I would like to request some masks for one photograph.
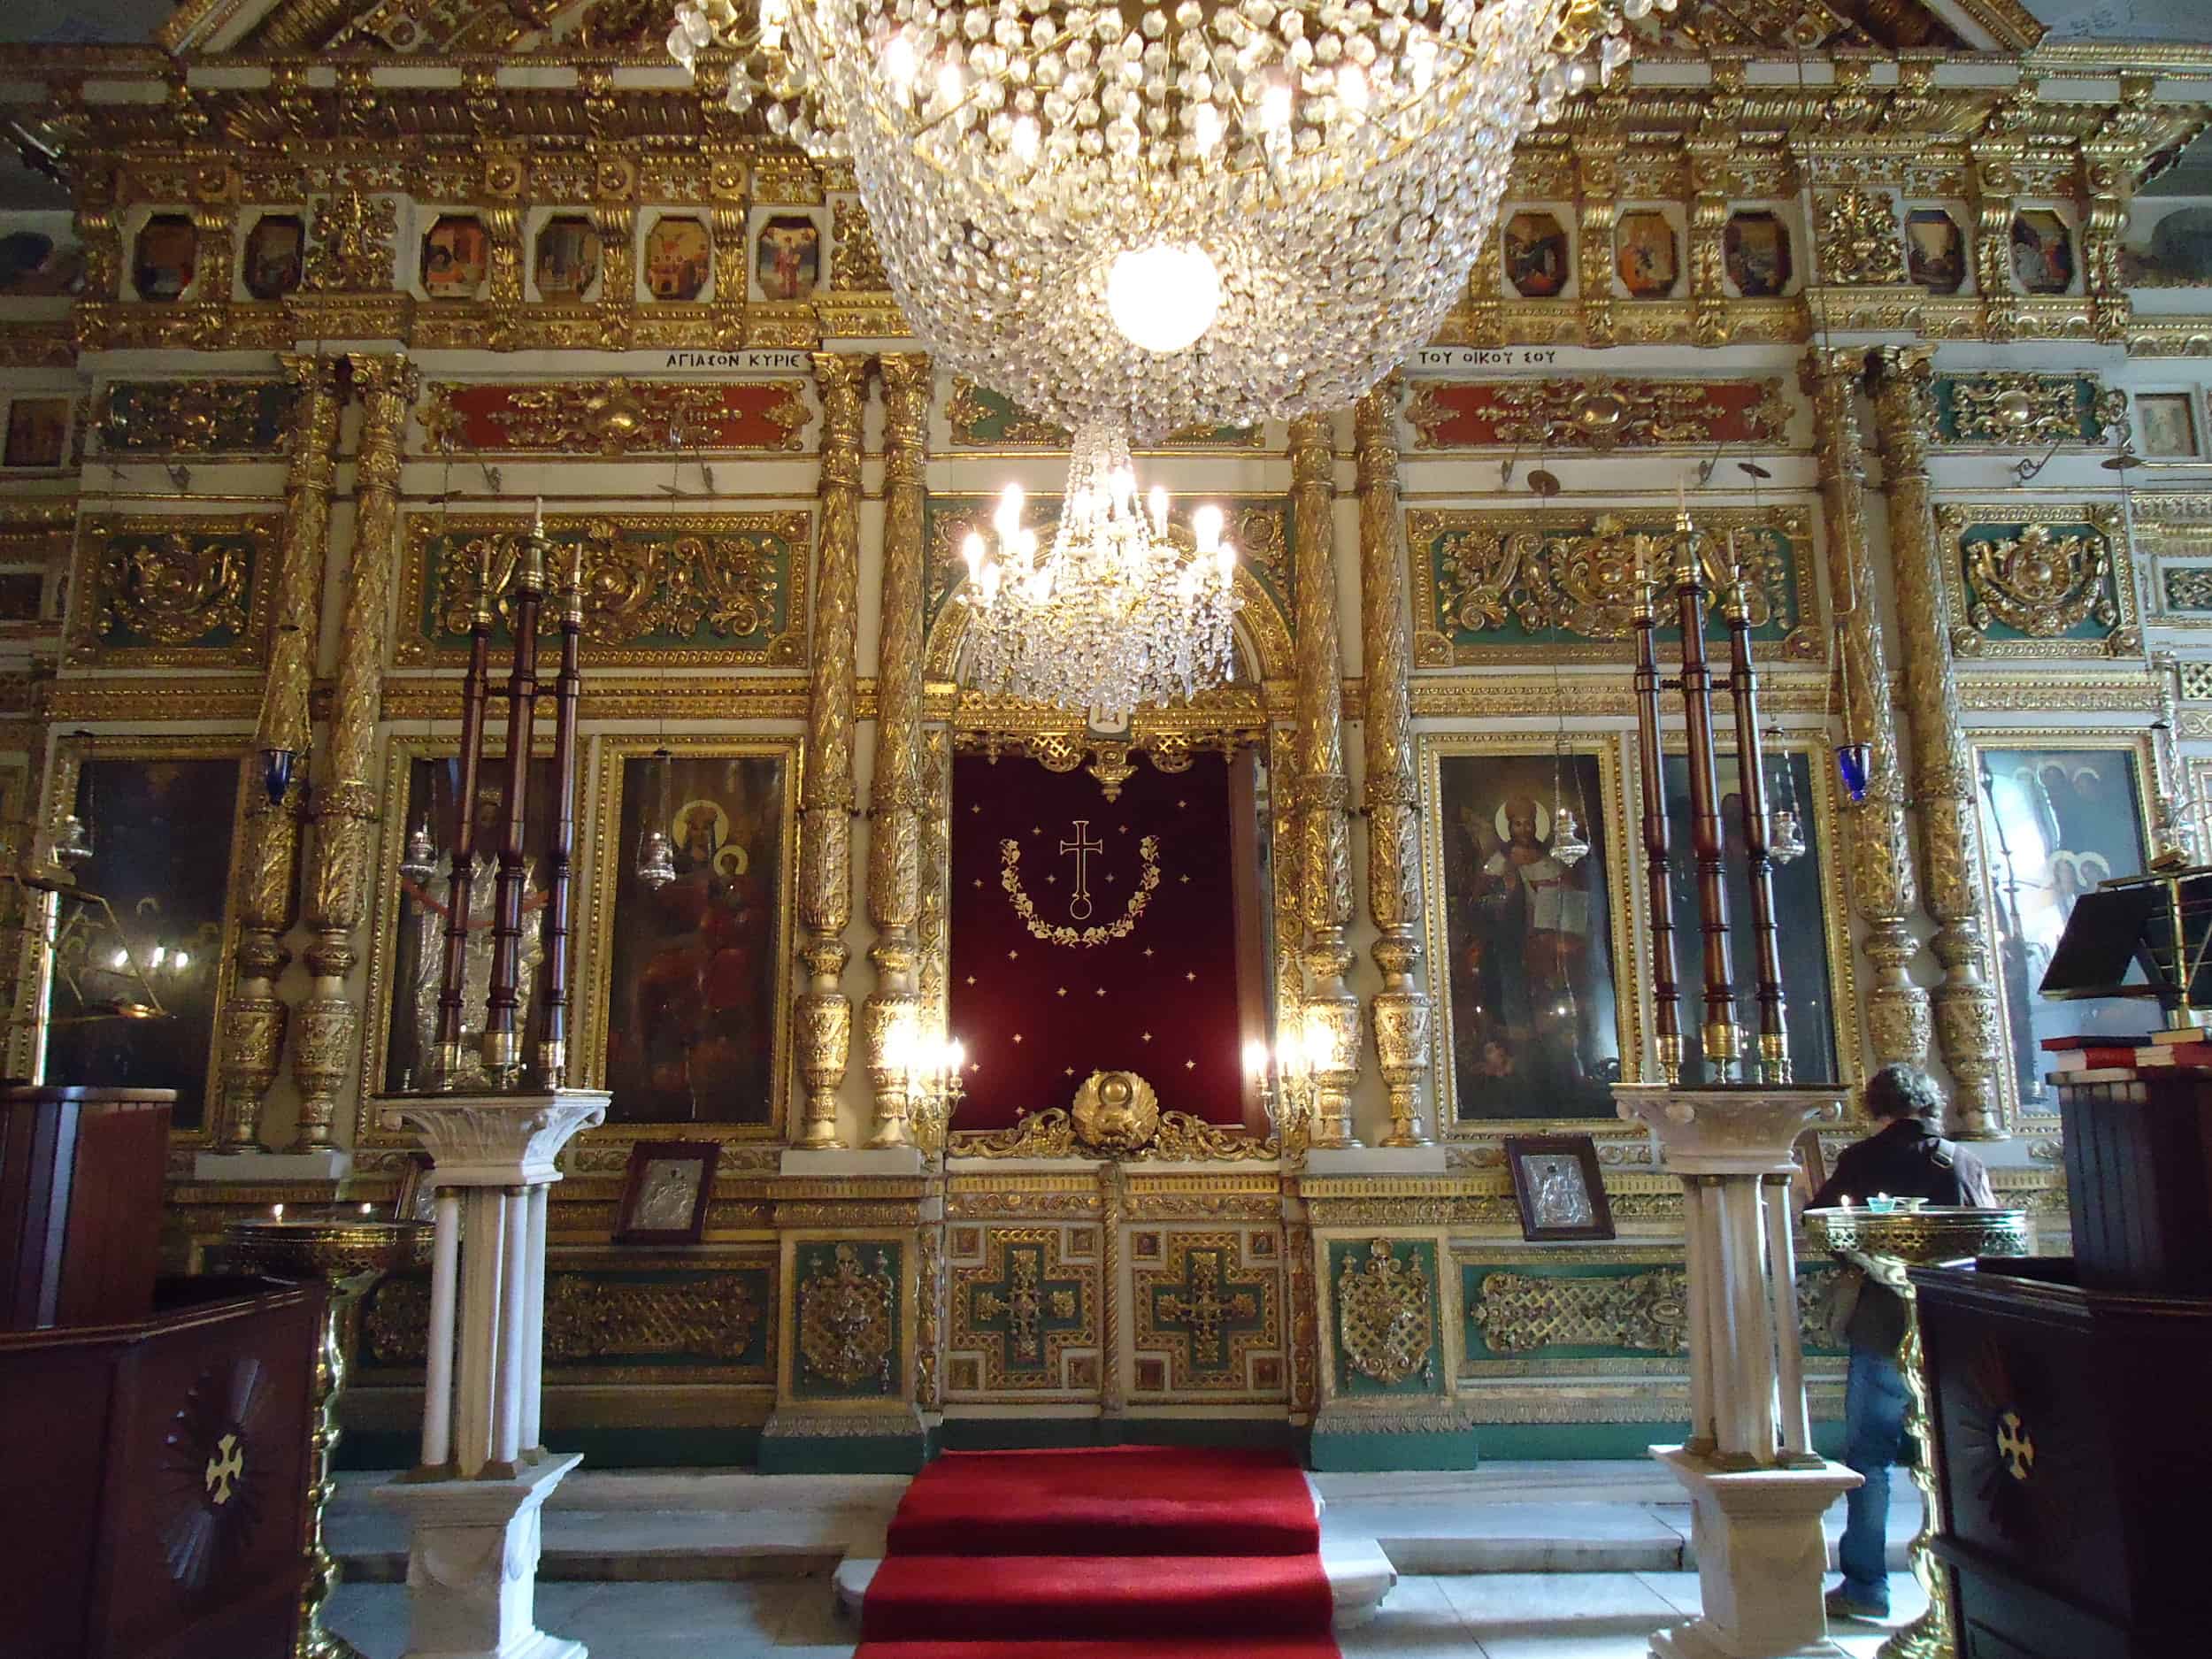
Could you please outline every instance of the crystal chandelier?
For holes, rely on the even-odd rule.
[[[1229,680],[1233,669],[1236,551],[1224,537],[1221,509],[1203,504],[1192,516],[1190,545],[1183,546],[1170,521],[1167,492],[1156,487],[1140,500],[1125,443],[1110,429],[1088,426],[1077,433],[1067,493],[1048,543],[1022,523],[1025,499],[1018,485],[1007,488],[995,518],[995,549],[980,532],[971,532],[962,548],[971,619],[965,658],[974,684],[1090,712],[1101,726],[1120,726],[1138,706],[1165,703]]]
[[[1432,335],[1456,301],[1493,225],[1519,137],[1627,58],[1624,23],[1674,0],[1210,0],[1092,5],[1064,0],[680,0],[668,46],[688,66],[709,47],[733,52],[728,102],[740,112],[766,98],[768,127],[819,157],[849,157],[902,310],[938,361],[1071,428],[1104,426],[1146,443],[1187,426],[1245,425],[1349,405]]]

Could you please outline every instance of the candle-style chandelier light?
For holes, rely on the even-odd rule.
[[[1230,680],[1233,671],[1236,552],[1224,535],[1224,514],[1212,503],[1194,511],[1187,535],[1171,522],[1167,491],[1156,486],[1141,500],[1126,449],[1116,434],[1094,428],[1078,433],[1067,495],[1047,540],[1023,523],[1025,499],[1019,486],[1008,486],[993,520],[994,538],[972,531],[962,546],[971,621],[964,657],[977,686],[1089,712],[1107,726],[1119,726],[1136,707],[1167,703]]]

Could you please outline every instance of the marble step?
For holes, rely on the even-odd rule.
[[[1333,1601],[1333,1628],[1341,1632],[1371,1621],[1399,1576],[1390,1558],[1374,1540],[1325,1536],[1319,1549]],[[853,1558],[840,1563],[833,1575],[833,1589],[838,1610],[857,1625],[860,1609],[868,1587],[881,1563],[879,1559]]]

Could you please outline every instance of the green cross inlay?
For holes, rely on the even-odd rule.
[[[1229,1371],[1233,1365],[1235,1336],[1264,1330],[1266,1276],[1232,1277],[1230,1250],[1217,1247],[1195,1247],[1184,1252],[1182,1281],[1156,1284],[1150,1287],[1152,1324],[1160,1333],[1182,1339],[1190,1371],[1195,1374],[1218,1374]]]
[[[1082,1330],[1082,1281],[1076,1278],[1047,1278],[1047,1247],[1041,1243],[1010,1242],[1005,1246],[1002,1276],[995,1282],[970,1284],[969,1326],[973,1332],[1001,1337],[1006,1370],[1042,1372],[1048,1365],[1050,1337]]]

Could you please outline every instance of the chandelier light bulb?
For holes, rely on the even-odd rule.
[[[1165,535],[1168,530],[1169,495],[1164,487],[1155,485],[1148,492],[1148,502],[1154,527],[1157,534]]]
[[[1225,520],[1223,511],[1217,505],[1210,503],[1202,505],[1194,511],[1192,520],[1193,534],[1198,550],[1202,554],[1213,554],[1219,549]]]
[[[909,93],[916,76],[918,64],[912,41],[902,31],[889,37],[882,55],[882,67],[885,77],[902,96]]]
[[[1185,349],[1207,332],[1219,312],[1223,296],[1219,271],[1202,249],[1162,242],[1117,255],[1106,282],[1108,307],[1116,328],[1128,342],[1149,352],[1166,356]]]

